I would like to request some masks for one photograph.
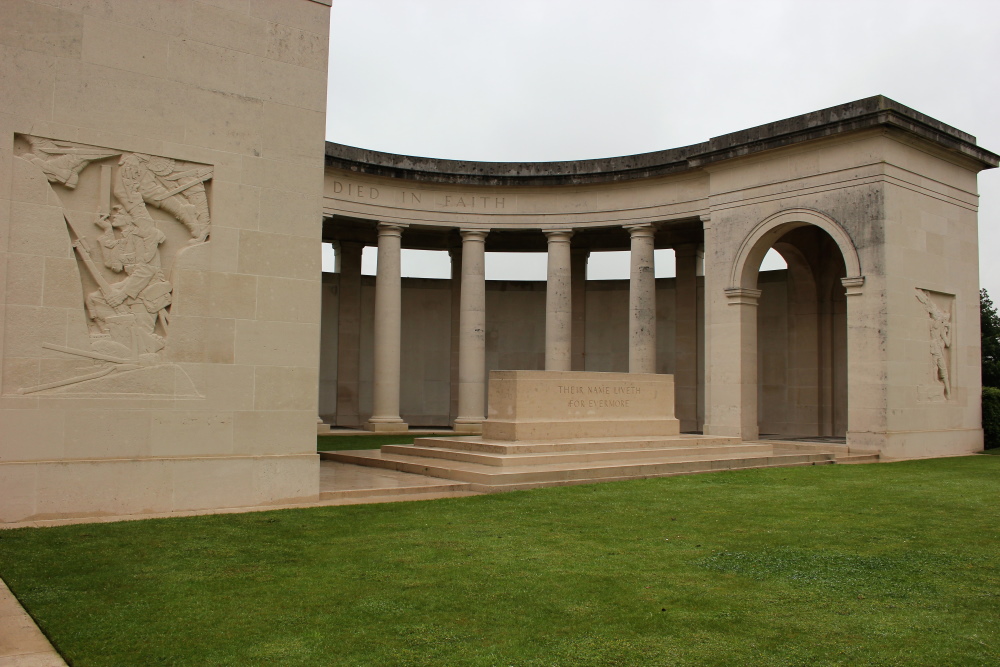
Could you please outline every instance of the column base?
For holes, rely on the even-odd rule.
[[[404,433],[408,431],[408,424],[398,418],[372,418],[364,426],[365,430],[371,431],[374,433]]]
[[[453,423],[453,429],[455,434],[472,435],[482,435],[482,419],[468,419],[458,418]]]
[[[745,441],[756,441],[759,437],[759,432],[756,428],[752,429],[742,429],[738,426],[734,426],[722,424],[718,424],[704,423],[703,430],[704,435],[720,436],[727,437],[737,437]]]

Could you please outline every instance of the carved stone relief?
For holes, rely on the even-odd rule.
[[[15,135],[16,156],[42,171],[61,206],[66,228],[66,243],[77,260],[81,309],[87,329],[85,335],[67,336],[67,346],[41,341],[39,356],[76,359],[78,363],[64,367],[62,377],[42,377],[45,381],[17,388],[19,394],[133,395],[171,397],[198,397],[198,392],[184,370],[164,357],[169,342],[170,316],[174,293],[171,275],[176,260],[184,251],[207,243],[212,232],[207,184],[212,178],[214,168],[158,156],[109,149],[25,135]]]
[[[952,339],[952,303],[955,297],[916,288],[916,298],[924,307],[928,315],[930,360],[934,385],[921,387],[921,397],[925,400],[946,400],[951,398],[952,378],[950,367]]]

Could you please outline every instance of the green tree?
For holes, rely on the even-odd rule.
[[[982,385],[989,387],[1000,387],[1000,316],[988,294],[986,289],[981,289],[980,296],[982,353]]]

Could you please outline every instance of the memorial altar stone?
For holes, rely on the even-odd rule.
[[[679,422],[674,415],[674,380],[672,375],[655,374],[559,371],[494,371],[489,374],[489,416],[483,424],[483,439],[510,441],[629,436],[670,436],[679,434]]]

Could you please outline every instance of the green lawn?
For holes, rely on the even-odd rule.
[[[0,532],[0,574],[73,665],[781,665],[1000,665],[1000,525],[995,514],[1000,491],[1000,456],[972,457],[862,466],[825,466],[731,472],[398,504],[347,506]]]
[[[388,444],[412,444],[415,438],[422,437],[432,437],[440,435],[453,435],[451,434],[423,434],[417,435],[407,434],[390,435],[339,435],[333,436],[329,435],[317,436],[317,451],[330,451],[376,449]]]

